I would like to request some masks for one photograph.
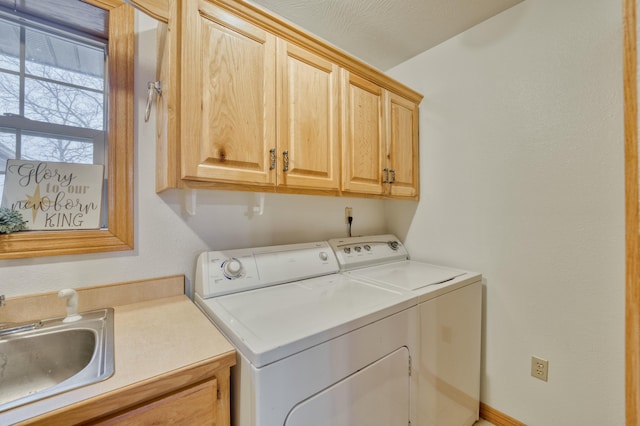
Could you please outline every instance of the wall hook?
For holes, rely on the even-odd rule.
[[[148,91],[147,101],[145,111],[145,122],[148,122],[150,116],[151,106],[154,97],[154,93],[156,98],[162,95],[161,81],[157,81],[153,82],[149,81],[147,85]]]

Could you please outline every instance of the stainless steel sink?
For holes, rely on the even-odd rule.
[[[64,322],[65,317],[44,320],[39,323],[35,329],[24,331],[20,329],[5,335],[0,334],[0,412],[34,401],[106,379],[114,373],[113,329],[113,309],[102,309],[81,314],[82,318],[72,322]]]

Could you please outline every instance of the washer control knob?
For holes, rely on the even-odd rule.
[[[390,241],[389,240],[388,245],[393,251],[395,251],[397,250],[399,246],[399,242],[397,241]]]
[[[328,256],[326,252],[320,252],[319,256],[322,261],[326,261],[328,260]]]
[[[371,246],[368,244],[366,244],[362,247],[367,251],[371,251]]]
[[[362,250],[360,246],[356,246],[354,249],[355,251],[359,253]]]
[[[350,254],[351,253],[351,249],[350,247],[346,247],[345,246],[344,251],[346,254]]]
[[[240,277],[242,270],[242,265],[239,260],[235,258],[231,258],[226,260],[223,264],[223,272],[226,277],[230,279],[234,279]]]

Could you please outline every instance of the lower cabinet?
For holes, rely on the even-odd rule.
[[[235,351],[230,351],[213,358],[107,392],[97,396],[18,423],[22,426],[119,425],[201,425],[230,426],[230,369],[235,363]]]
[[[217,425],[226,424],[218,421],[217,398],[217,380],[213,379],[161,397],[148,403],[132,408],[109,418],[90,423],[96,425],[172,425],[178,424],[193,425]],[[221,418],[228,417],[225,412]]]

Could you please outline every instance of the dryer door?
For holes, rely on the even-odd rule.
[[[285,426],[376,426],[409,425],[410,392],[409,353],[407,347],[402,347],[298,404],[291,410],[285,422]]]

